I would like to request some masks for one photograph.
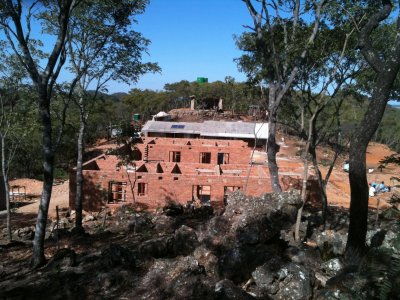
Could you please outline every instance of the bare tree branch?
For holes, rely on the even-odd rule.
[[[392,8],[391,2],[386,0],[386,3],[381,10],[377,13],[371,16],[363,27],[360,32],[358,48],[359,47],[363,55],[368,62],[374,70],[374,71],[378,73],[382,72],[383,68],[383,63],[378,54],[376,50],[373,48],[370,36],[373,30],[377,28],[380,22],[384,20],[390,15]]]

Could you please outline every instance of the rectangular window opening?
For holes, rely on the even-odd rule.
[[[200,154],[200,163],[209,164],[211,163],[211,153],[209,152],[203,152],[201,153]]]
[[[143,196],[147,195],[147,183],[138,183],[138,196]]]
[[[199,199],[202,204],[209,204],[209,203],[211,199],[211,186],[205,185],[196,185],[198,186],[193,186],[193,200]]]
[[[171,151],[169,154],[169,161],[172,162],[181,162],[181,152],[179,151]]]
[[[127,182],[118,182],[113,181],[109,182],[109,197],[108,202],[111,203],[117,203],[126,202],[126,194]]]
[[[217,160],[218,160],[218,164],[228,164],[229,162],[229,153],[218,153]]]

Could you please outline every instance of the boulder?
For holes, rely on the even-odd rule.
[[[163,208],[163,212],[168,216],[178,216],[183,214],[184,210],[183,206],[179,204],[172,202],[170,203],[164,207]]]
[[[187,255],[193,252],[194,250],[198,245],[198,240],[196,232],[191,228],[187,226],[183,225],[175,231],[174,235],[173,248],[173,252],[177,255]]]
[[[321,268],[328,277],[332,277],[336,275],[343,269],[343,265],[340,259],[336,258],[329,260],[321,264]]]
[[[267,260],[272,257],[278,256],[283,250],[273,245],[258,244],[258,245],[237,247],[230,249],[220,255],[218,267],[220,276],[231,280],[236,283],[239,283],[250,278],[253,270],[258,266],[262,264]]]
[[[134,216],[133,219],[128,222],[128,230],[131,231],[135,231],[136,233],[140,233],[148,231],[153,229],[154,227],[154,225],[148,215],[140,215],[138,214]]]
[[[151,221],[154,225],[154,230],[159,233],[163,233],[170,234],[174,232],[175,230],[175,222],[174,218],[164,215],[158,215],[154,217],[153,217]]]
[[[139,247],[139,252],[144,256],[148,256],[156,258],[166,257],[170,257],[174,256],[173,250],[174,246],[174,237],[172,236],[166,236],[162,237],[148,240],[142,243]]]
[[[212,276],[217,276],[218,274],[218,258],[215,254],[215,253],[211,251],[204,246],[199,246],[201,247],[196,248],[194,252],[193,253],[194,258],[198,261],[198,263],[204,267],[207,274],[207,275]]]
[[[303,266],[289,262],[282,261],[280,258],[272,258],[266,263],[258,267],[252,274],[252,276],[256,284],[265,294],[273,299],[311,299],[313,294],[314,278],[314,273]]]
[[[115,244],[110,244],[110,246],[105,249],[101,252],[100,263],[100,267],[104,269],[111,269],[120,266],[126,269],[134,269],[136,265],[136,260],[134,254],[126,247]]]
[[[12,233],[12,239],[15,240],[21,240],[25,241],[29,240],[33,240],[35,232],[35,230],[34,226],[29,226],[27,227],[19,228]]]
[[[231,194],[227,201],[227,205],[222,217],[227,220],[230,226],[228,234],[235,239],[241,244],[253,245],[259,243],[263,243],[279,234],[282,229],[286,229],[291,227],[295,221],[298,208],[301,206],[301,200],[297,191],[290,191],[292,192],[266,194],[259,198],[248,197],[238,192]]]
[[[135,285],[135,289],[131,295],[127,295],[127,298],[132,299],[215,299],[215,293],[214,288],[216,281],[211,278],[206,276],[204,268],[198,264],[197,260],[192,256],[179,256],[174,259],[159,259],[155,260],[146,273],[138,279]]]
[[[84,217],[83,216],[82,222],[84,223],[92,221],[95,221],[96,219],[93,215],[89,214],[87,215]]]
[[[239,246],[253,245],[265,243],[279,235],[281,230],[290,228],[296,220],[297,209],[301,205],[301,201],[298,192],[292,191],[290,192],[266,194],[259,198],[248,197],[238,192],[232,193],[227,200],[227,205],[222,215],[213,217],[203,229],[199,236],[199,240],[215,248],[233,248]]]
[[[347,238],[347,234],[345,233],[339,232],[332,230],[326,230],[321,232],[317,232],[313,235],[313,239],[321,250],[326,251],[328,250],[332,252],[333,255],[340,255],[344,252],[346,244]]]
[[[324,289],[318,290],[314,298],[319,300],[332,299],[346,299],[350,300],[355,299],[368,299],[367,294],[368,286],[367,288],[368,281],[366,277],[362,275],[358,272],[354,272],[344,270],[337,275],[331,278],[326,282],[326,286]]]
[[[196,232],[191,228],[184,225],[175,231],[174,235],[169,235],[158,238],[148,240],[142,243],[139,248],[140,253],[145,256],[149,256],[157,258],[166,257],[174,257],[178,255],[187,255],[193,252],[193,250],[197,247],[198,243]]]
[[[221,300],[255,300],[256,298],[246,292],[239,287],[235,285],[232,281],[225,279],[218,282],[215,287],[216,297],[216,299]]]
[[[368,231],[367,234],[367,245],[371,246],[372,247],[382,247],[390,250],[393,254],[400,255],[400,235],[397,226],[392,227],[393,230],[383,230],[377,229]]]

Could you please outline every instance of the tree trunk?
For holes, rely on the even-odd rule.
[[[44,243],[49,206],[50,202],[53,184],[54,156],[54,151],[52,141],[52,128],[50,110],[50,102],[47,96],[46,88],[39,88],[40,102],[40,114],[43,130],[42,142],[43,158],[44,159],[43,166],[43,179],[44,177],[43,187],[35,229],[35,234],[33,242],[32,267],[36,268],[41,266],[45,263],[44,248]]]
[[[6,165],[6,161],[5,144],[5,139],[4,135],[1,135],[1,141],[2,169],[2,173],[4,186],[5,194],[6,207],[7,217],[6,223],[7,229],[7,237],[9,242],[11,242],[12,238],[11,231],[11,216],[10,201],[9,186],[8,177],[8,173]]]
[[[82,169],[83,161],[84,145],[85,125],[85,121],[84,111],[82,106],[83,102],[82,96],[79,103],[80,109],[80,124],[77,142],[77,153],[76,176],[76,185],[75,206],[76,214],[75,225],[75,229],[77,233],[83,233],[84,231],[82,224],[82,214],[83,192],[83,167]]]
[[[365,253],[366,249],[366,238],[368,214],[368,203],[369,197],[366,170],[366,151],[368,144],[378,127],[383,116],[395,77],[393,74],[379,74],[376,84],[376,88],[372,95],[372,99],[361,123],[351,142],[350,147],[349,159],[350,163],[349,170],[349,175],[351,192],[350,213],[350,220],[348,236],[345,253],[351,260],[355,257],[359,257]]]
[[[325,226],[326,218],[326,217],[328,213],[328,201],[326,191],[326,187],[327,181],[325,181],[322,177],[321,171],[320,171],[316,154],[316,148],[311,146],[309,152],[311,154],[312,158],[313,166],[316,173],[319,186],[320,190],[320,194],[322,206],[322,213],[323,223]]]
[[[276,144],[276,134],[277,116],[276,95],[276,85],[270,83],[269,92],[269,111],[268,130],[269,132],[267,144],[267,149],[268,165],[271,181],[272,191],[277,192],[283,192],[279,181],[278,166],[276,160],[276,155],[279,150],[279,145]]]
[[[297,216],[295,228],[295,240],[298,242],[300,239],[300,227],[303,208],[305,204],[306,200],[307,191],[308,173],[308,160],[307,158],[309,151],[312,133],[313,126],[313,122],[315,115],[314,115],[310,121],[309,127],[308,136],[306,143],[304,152],[303,165],[304,166],[303,175],[302,187],[301,196],[302,204],[297,213]]]

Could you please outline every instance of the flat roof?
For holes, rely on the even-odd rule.
[[[262,123],[237,122],[215,121],[206,121],[199,123],[183,122],[148,121],[142,129],[143,133],[153,132],[162,133],[171,133],[194,134],[205,137],[221,137],[242,138],[251,139],[256,136],[259,139],[268,139],[268,123]]]

